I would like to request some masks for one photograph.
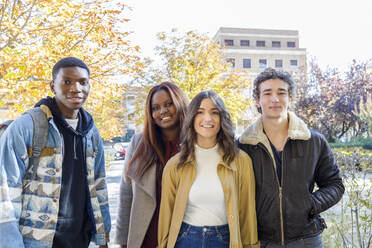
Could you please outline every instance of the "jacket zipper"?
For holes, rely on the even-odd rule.
[[[282,151],[282,161],[281,159],[282,164],[281,173],[281,183],[279,187],[279,191],[280,207],[280,211],[281,229],[281,234],[282,244],[284,247],[284,227],[283,212],[282,195],[282,188],[284,176],[283,170],[284,171],[283,167],[284,163],[284,152],[285,144]]]
[[[281,230],[281,242],[283,246],[284,244],[284,223],[283,218],[282,201],[282,187],[280,183],[279,182],[278,176],[274,165],[275,161],[272,160],[274,159],[271,159],[273,163],[273,167],[276,180],[277,183],[279,188],[279,192],[280,210],[280,222]],[[261,145],[266,153],[267,153],[270,158],[271,156],[268,150],[265,146],[265,145],[261,143]],[[283,157],[285,145],[284,146],[282,154],[282,166],[283,164]],[[281,180],[283,184],[283,167],[282,169],[282,176]]]

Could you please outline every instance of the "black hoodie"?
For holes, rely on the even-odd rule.
[[[61,188],[57,226],[53,242],[53,248],[60,248],[75,247],[77,248],[88,247],[92,233],[94,229],[88,213],[91,209],[89,202],[89,197],[87,177],[87,171],[85,158],[86,148],[86,136],[93,126],[93,120],[90,114],[81,108],[78,114],[79,121],[75,131],[67,122],[57,106],[55,98],[48,97],[38,102],[35,106],[39,106],[42,104],[48,106],[52,113],[54,121],[59,131],[63,137],[63,158],[62,169]]]

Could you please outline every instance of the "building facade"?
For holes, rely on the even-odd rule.
[[[290,72],[294,74],[300,71],[306,72],[306,48],[299,48],[299,35],[298,31],[292,30],[279,30],[259,29],[231,28],[221,27],[214,36],[214,40],[223,47],[225,48],[224,53],[225,59],[232,64],[235,69],[242,70],[247,70],[252,78],[256,78],[257,74],[264,70],[265,68],[270,67]]]
[[[371,60],[367,63],[366,68],[367,73],[372,73],[372,60]]]
[[[223,52],[225,60],[233,65],[233,69],[248,71],[249,79],[253,82],[258,74],[268,67],[286,71],[292,75],[296,82],[305,83],[307,80],[306,72],[307,68],[306,57],[306,48],[299,48],[299,32],[294,30],[279,30],[259,29],[231,28],[221,27],[214,36],[214,41],[224,48]],[[249,124],[259,116],[255,106],[253,106],[242,112],[242,120],[236,123],[235,133],[238,137],[249,125]],[[248,97],[252,97],[253,84],[243,94]]]

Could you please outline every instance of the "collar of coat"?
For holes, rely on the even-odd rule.
[[[263,143],[265,146],[268,141],[267,137],[263,131],[262,115],[261,117],[249,126],[243,133],[239,139],[240,143],[245,144],[256,145],[259,143]],[[292,112],[288,111],[289,126],[288,131],[288,138],[295,140],[306,140],[310,139],[311,135],[310,131],[304,122]]]
[[[262,143],[267,149],[270,155],[276,170],[276,165],[272,149],[271,148],[269,140],[263,131],[262,115],[261,117],[248,127],[243,133],[239,139],[240,143],[245,144],[253,145],[257,145],[258,143]],[[289,126],[288,129],[288,139],[297,140],[306,140],[310,139],[311,135],[310,131],[307,127],[305,123],[292,112],[288,111]]]

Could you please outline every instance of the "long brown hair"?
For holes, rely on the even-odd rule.
[[[215,92],[211,91],[203,91],[194,97],[188,107],[187,110],[186,118],[183,125],[181,135],[181,143],[180,160],[177,166],[181,166],[185,163],[189,156],[195,160],[195,147],[197,136],[194,126],[194,120],[197,113],[201,104],[202,100],[207,99],[211,99],[214,104],[219,111],[220,115],[220,129],[217,135],[217,142],[224,153],[222,158],[225,163],[230,164],[238,153],[238,149],[236,144],[234,140],[234,135],[233,126],[229,112],[227,110],[223,101]]]
[[[154,94],[162,90],[166,91],[170,96],[179,116],[179,125],[182,127],[186,112],[188,101],[188,99],[179,87],[173,83],[169,82],[163,82],[150,89],[146,100],[145,111],[145,119],[144,128],[142,134],[142,138],[136,151],[129,164],[126,172],[127,176],[130,174],[132,178],[139,178],[154,164],[165,164],[164,151],[165,150],[160,128],[155,123],[152,117],[152,108],[151,104]],[[139,160],[132,173],[131,168],[133,164],[138,158]]]

